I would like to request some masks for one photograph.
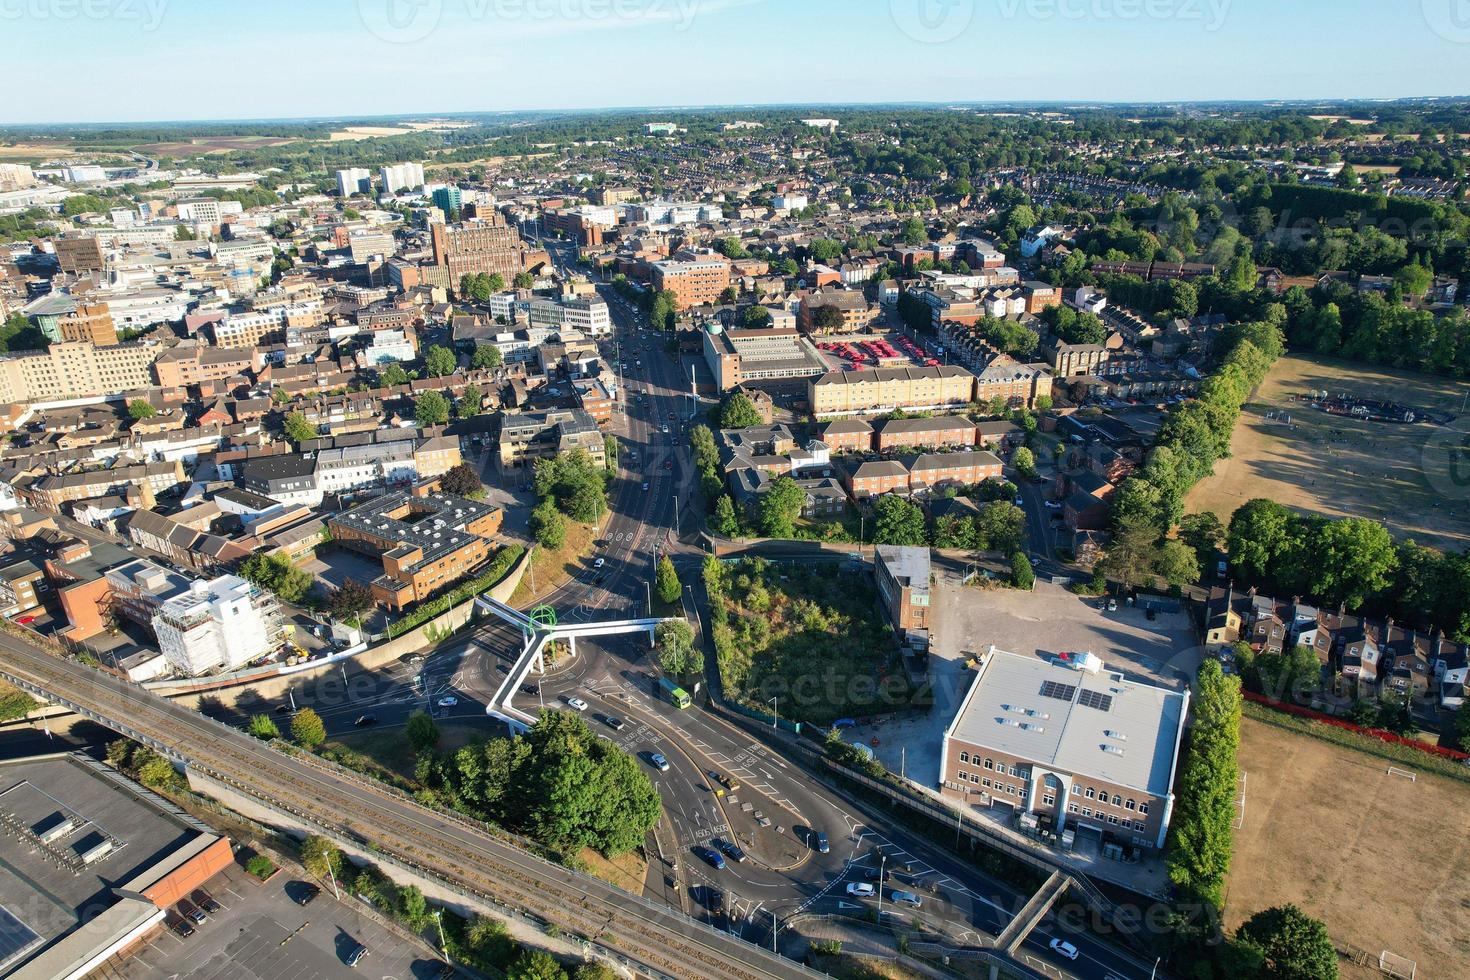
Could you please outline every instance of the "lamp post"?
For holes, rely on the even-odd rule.
[[[766,703],[773,705],[773,720],[772,725],[773,729],[778,728],[779,716],[779,703],[777,697],[774,697]]]
[[[883,891],[884,880],[885,876],[886,858],[886,854],[880,854],[880,871],[877,888],[879,925],[881,926]]]

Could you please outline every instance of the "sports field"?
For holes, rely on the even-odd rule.
[[[1217,462],[1214,475],[1200,482],[1185,499],[1188,512],[1211,510],[1226,524],[1236,508],[1255,497],[1269,498],[1297,510],[1337,517],[1358,516],[1379,520],[1398,538],[1413,538],[1421,544],[1459,550],[1470,544],[1470,415],[1460,415],[1470,383],[1318,357],[1288,356],[1279,360],[1243,411],[1232,437],[1230,458]],[[1290,398],[1313,390],[1348,393],[1357,398],[1389,400],[1461,416],[1447,426],[1376,422],[1323,413]]]
[[[1324,921],[1339,951],[1357,950],[1371,958],[1370,968],[1340,959],[1345,978],[1379,977],[1377,958],[1386,949],[1417,961],[1419,979],[1470,976],[1470,840],[1463,831],[1463,815],[1470,798],[1470,785],[1420,771],[1413,780],[1387,772],[1388,763],[1375,757],[1247,718],[1243,720],[1239,763],[1246,776],[1242,827],[1235,831],[1234,855],[1226,893],[1226,926],[1231,932],[1257,910],[1291,902]]]

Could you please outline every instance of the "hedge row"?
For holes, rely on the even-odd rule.
[[[1380,741],[1410,747],[1418,751],[1430,753],[1457,761],[1470,760],[1470,754],[1445,747],[1426,743],[1416,739],[1407,738],[1383,729],[1363,726],[1311,709],[1279,701],[1257,693],[1245,691],[1244,696],[1249,700],[1272,709],[1320,722],[1324,724],[1354,732]]]
[[[1328,724],[1322,719],[1301,716],[1295,713],[1278,710],[1279,705],[1269,705],[1250,700],[1243,705],[1245,715],[1257,721],[1391,761],[1449,777],[1464,782],[1470,782],[1470,768],[1460,762],[1434,752],[1424,751],[1428,747],[1421,743],[1416,746],[1410,741],[1386,741],[1364,733],[1348,723]]]
[[[460,585],[450,592],[422,603],[409,614],[390,625],[387,632],[390,638],[396,637],[417,627],[500,583],[525,553],[525,548],[518,544],[511,544],[501,549],[487,567],[485,573]]]

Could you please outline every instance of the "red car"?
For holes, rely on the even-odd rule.
[[[33,615],[28,615],[17,619],[16,622],[20,625],[28,625],[34,622],[37,617]]]

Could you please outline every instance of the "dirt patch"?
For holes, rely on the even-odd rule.
[[[1360,398],[1395,400],[1423,408],[1459,414],[1470,388],[1465,382],[1317,357],[1293,356],[1280,358],[1245,409],[1232,435],[1231,457],[1216,463],[1214,475],[1200,482],[1185,499],[1188,512],[1213,511],[1224,523],[1245,501],[1266,497],[1304,513],[1318,513],[1334,517],[1359,516],[1381,521],[1397,538],[1413,538],[1423,545],[1459,550],[1470,544],[1470,488],[1460,476],[1470,463],[1460,443],[1470,437],[1470,417],[1458,418],[1447,427],[1368,421],[1323,413],[1290,398],[1314,390],[1350,393]],[[1291,421],[1267,416],[1288,413]]]
[[[1468,795],[1464,785],[1420,771],[1414,780],[1390,773],[1381,759],[1246,718],[1243,722],[1239,763],[1245,775],[1244,825],[1235,831],[1234,855],[1226,893],[1226,926],[1232,931],[1258,910],[1291,902],[1324,921],[1338,949],[1357,948],[1371,959],[1371,969],[1341,960],[1344,978],[1378,977],[1377,958],[1386,949],[1417,961],[1419,977],[1462,976],[1470,959],[1470,843],[1459,830]]]
[[[520,608],[553,591],[567,582],[571,577],[587,570],[587,563],[582,560],[590,551],[598,532],[597,525],[583,524],[568,520],[566,536],[562,547],[553,551],[538,547],[534,551],[531,563],[511,599],[510,605]]]
[[[287,138],[255,136],[214,137],[156,143],[137,146],[136,151],[150,156],[167,157],[184,157],[196,155],[220,154],[258,149],[283,145],[294,141]]]
[[[615,858],[606,858],[594,849],[586,848],[579,855],[589,873],[633,895],[643,895],[648,869],[648,862],[640,852],[635,851],[626,853]]]
[[[356,141],[380,137],[406,135],[416,131],[412,128],[360,126],[348,126],[344,130],[332,132],[329,137],[329,142]]]

